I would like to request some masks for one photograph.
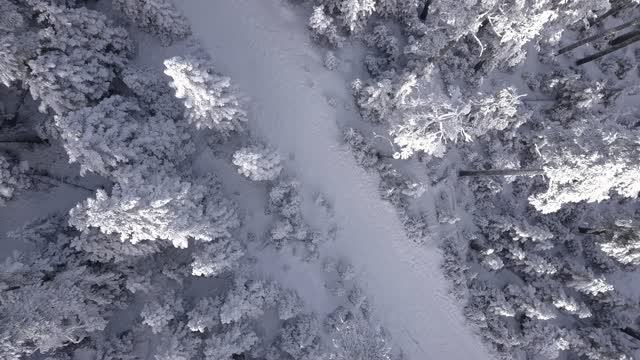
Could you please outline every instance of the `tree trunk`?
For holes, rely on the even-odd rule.
[[[630,327],[624,327],[626,328],[622,328],[619,330],[635,339],[640,341],[640,331],[637,330]]]
[[[592,26],[597,24],[601,22],[610,16],[616,14],[622,10],[629,8],[635,5],[635,3],[631,1],[630,1],[626,4],[618,7],[612,8],[600,16],[597,17],[590,25]]]
[[[605,233],[608,231],[605,229],[597,229],[581,227],[578,227],[578,229],[579,233],[583,234],[587,234],[600,235]]]
[[[556,55],[560,55],[593,41],[607,36],[615,33],[628,27],[640,24],[640,18],[635,18],[635,19],[610,29],[607,29],[599,33],[576,42],[559,50]]]
[[[32,176],[38,179],[40,182],[51,185],[57,185],[50,182],[49,180],[56,182],[60,184],[63,184],[92,193],[96,192],[96,189],[91,188],[72,182],[66,180],[60,177],[56,176],[45,170],[33,170],[28,173]]]
[[[640,34],[640,31],[635,30],[637,31],[631,31],[618,36],[615,38],[609,41],[609,45],[611,46],[615,46],[624,42],[639,34]]]
[[[489,176],[529,176],[542,174],[544,172],[543,169],[500,169],[496,170],[459,170],[459,177],[466,177]]]
[[[619,43],[618,44],[607,49],[578,60],[576,63],[577,66],[585,64],[598,59],[608,54],[625,47],[638,41],[640,41],[640,32],[638,32],[633,36],[626,40]]]
[[[430,6],[433,0],[426,0],[425,4],[419,16],[419,18],[421,21],[425,21],[428,15],[429,10],[429,6]]]
[[[48,141],[42,139],[38,137],[24,137],[24,138],[2,139],[0,139],[0,144],[16,143],[31,144],[37,144],[41,145],[44,144],[48,144]]]

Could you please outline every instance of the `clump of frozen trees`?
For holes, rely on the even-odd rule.
[[[134,68],[127,63],[134,47],[125,29],[114,25],[105,15],[73,1],[32,0],[24,2],[0,0],[0,111],[4,144],[28,144],[37,167],[31,167],[22,157],[28,152],[17,146],[0,155],[0,204],[5,205],[21,199],[22,192],[42,190],[45,186],[65,184],[82,193],[83,200],[67,214],[44,216],[9,235],[28,250],[14,253],[0,264],[0,335],[0,358],[30,358],[71,359],[81,353],[96,359],[137,359],[139,343],[157,342],[150,355],[157,359],[231,358],[266,358],[269,354],[286,354],[295,348],[293,328],[302,328],[310,314],[304,314],[302,300],[294,293],[273,282],[251,275],[243,244],[236,233],[241,220],[235,204],[226,198],[215,174],[191,175],[189,168],[195,148],[188,122],[227,136],[240,129],[246,115],[226,77],[213,73],[209,61],[194,57],[169,59],[166,71],[173,81],[154,69]],[[167,1],[115,1],[116,7],[144,30],[157,34],[165,44],[188,35],[188,25]],[[281,170],[279,155],[265,147],[253,146],[239,150],[234,159],[241,173],[254,180],[276,180]],[[51,149],[67,152],[69,162],[78,163],[81,175],[97,174],[89,184],[77,184],[52,174],[47,163]],[[325,356],[328,350],[320,339],[321,329],[312,329],[318,356]],[[262,334],[261,323],[267,318],[278,334]],[[194,294],[190,289],[212,282],[221,286],[207,287],[207,294]],[[125,331],[103,331],[114,325]],[[242,277],[234,272],[242,266]]]
[[[412,159],[427,167],[431,183],[429,201],[435,200],[440,224],[455,224],[459,231],[443,241],[443,269],[458,298],[467,301],[465,314],[487,342],[504,358],[547,358],[630,359],[639,340],[637,300],[618,279],[633,273],[638,265],[637,211],[638,207],[637,122],[633,106],[638,94],[636,80],[628,76],[635,54],[631,48],[619,46],[637,40],[637,32],[626,30],[638,15],[637,1],[590,0],[559,3],[551,1],[390,1],[367,2],[318,0],[311,18],[312,36],[329,44],[327,33],[362,41],[367,49],[363,64],[370,75],[353,81],[354,99],[362,117],[371,123],[362,125],[365,131],[346,130],[344,138],[359,164],[381,175],[381,195],[395,206],[411,239],[430,237],[423,215],[415,211],[425,187],[393,166],[386,158]],[[576,61],[570,50],[582,44],[588,56],[576,63],[594,62],[593,68],[567,67],[567,61]],[[473,226],[456,220],[461,211],[473,218]]]

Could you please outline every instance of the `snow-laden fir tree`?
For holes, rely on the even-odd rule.
[[[174,292],[170,291],[161,293],[155,298],[145,304],[140,314],[142,318],[142,322],[150,327],[152,332],[155,334],[162,332],[169,324],[169,322],[184,312],[182,298]]]
[[[548,181],[548,187],[545,192],[534,194],[530,197],[530,203],[541,213],[550,213],[558,211],[565,203],[598,202],[608,199],[613,192],[623,197],[636,198],[640,192],[640,166],[638,162],[637,135],[635,130],[626,128],[614,123],[609,119],[601,123],[596,119],[586,117],[587,120],[573,122],[569,128],[549,128],[549,144],[541,149],[545,164],[543,168]]]
[[[271,283],[259,280],[251,280],[241,277],[237,277],[234,282],[234,285],[227,294],[220,309],[220,319],[222,324],[228,324],[238,322],[243,319],[253,319],[259,317],[263,314],[266,307],[274,305],[279,290]]]
[[[106,235],[101,232],[96,228],[90,228],[73,237],[70,241],[70,247],[78,251],[82,251],[88,260],[103,263],[118,263],[128,261],[134,259],[153,255],[162,251],[163,247],[160,241],[142,241],[135,244],[128,241],[123,241],[120,237],[115,234]]]
[[[181,322],[175,321],[165,328],[159,335],[157,346],[153,348],[154,360],[187,360],[200,358],[202,353],[202,339],[198,336],[189,330],[187,326]]]
[[[145,31],[158,36],[162,44],[167,46],[176,41],[184,38],[191,34],[191,30],[188,21],[180,11],[168,0],[114,0],[114,7],[121,12],[136,26]]]
[[[332,13],[337,14],[343,26],[351,32],[357,32],[363,29],[369,16],[375,11],[376,4],[376,0],[319,0],[318,2],[324,5],[329,12]]]
[[[303,310],[303,302],[301,298],[294,291],[283,289],[282,288],[278,295],[277,300],[277,305],[278,315],[281,320],[285,321],[297,316],[301,314]]]
[[[200,299],[188,313],[188,321],[187,325],[190,330],[196,332],[204,333],[207,331],[211,331],[217,327],[220,323],[219,311],[222,301],[218,298],[205,297]]]
[[[150,116],[143,113],[135,100],[117,95],[103,100],[95,106],[74,111],[65,116],[57,116],[55,121],[71,163],[76,162],[80,164],[81,174],[91,171],[104,176],[111,176],[113,171],[126,165],[135,165],[150,162],[171,165],[171,160],[179,161],[185,158],[193,148],[189,134],[172,120],[161,114]]]
[[[391,360],[392,351],[386,335],[380,327],[369,323],[360,312],[353,312],[341,307],[333,312],[329,317],[326,324],[333,346],[332,359],[340,360],[359,359],[382,360]]]
[[[29,189],[33,184],[31,179],[28,175],[27,172],[29,168],[27,162],[19,161],[4,153],[0,153],[0,206],[6,205],[6,202],[12,199],[19,192]]]
[[[614,226],[610,229],[598,234],[599,246],[602,251],[617,261],[625,265],[640,265],[640,230],[637,225],[633,221],[620,219],[616,221]]]
[[[341,47],[344,40],[339,34],[338,30],[331,17],[325,13],[323,6],[316,6],[309,20],[309,26],[313,33],[312,37],[317,41],[326,43],[334,47]]]
[[[177,120],[181,118],[184,112],[183,106],[167,82],[168,78],[160,71],[148,68],[141,68],[130,66],[122,72],[122,80],[135,95],[141,107],[152,115],[162,114],[172,119]]]
[[[90,198],[79,204],[70,212],[71,216],[70,224],[81,230],[95,227],[107,234],[118,233],[123,240],[128,240],[135,244],[144,240],[162,239],[171,241],[175,247],[187,248],[189,239],[209,241],[230,236],[230,231],[239,225],[239,221],[234,204],[222,196],[216,179],[209,177],[192,183],[163,172],[155,172],[145,177],[140,174],[133,174],[125,181],[115,185],[110,195],[103,190],[98,190],[94,198]]]
[[[221,327],[217,331],[211,332],[209,336],[204,343],[204,355],[206,359],[219,360],[231,360],[240,355],[250,351],[260,340],[254,331],[246,324],[234,324]]]
[[[108,318],[116,306],[120,305],[126,296],[122,291],[122,276],[103,267],[98,270],[79,253],[71,251],[68,247],[68,234],[70,230],[64,224],[64,217],[51,217],[32,222],[17,231],[11,233],[8,237],[31,246],[30,252],[16,253],[0,264],[0,315],[4,320],[0,326],[0,357],[10,359],[39,352],[43,354],[79,342],[93,333],[102,330],[106,327]]]
[[[280,156],[275,150],[262,146],[250,146],[242,148],[234,153],[232,163],[238,167],[238,172],[254,181],[268,181],[275,180],[282,170],[281,160]]]
[[[239,96],[232,87],[230,78],[215,73],[209,60],[192,56],[183,57],[177,56],[164,61],[165,68],[165,74],[172,78],[171,86],[175,89],[175,96],[183,100],[185,107],[185,118],[199,129],[204,128],[212,129],[223,135],[242,129],[242,123],[246,121],[246,113],[242,108]]]
[[[43,2],[34,7],[39,14],[38,21],[44,28],[39,33],[39,47],[38,56],[28,62],[29,74],[26,83],[33,98],[41,100],[41,112],[49,108],[59,115],[87,106],[99,100],[108,93],[110,85],[116,74],[124,68],[132,51],[132,45],[124,28],[116,27],[101,13],[84,8],[70,9],[47,4]]]
[[[300,315],[285,322],[282,327],[280,336],[277,345],[280,350],[295,359],[315,359],[313,356],[320,353],[323,349],[319,335],[321,331],[320,325],[317,319],[311,315]]]
[[[17,81],[23,81],[27,74],[26,60],[33,55],[32,53],[35,49],[35,45],[36,33],[29,28],[18,6],[12,2],[7,0],[2,0],[0,3],[0,83],[8,87]]]
[[[400,147],[393,157],[405,159],[410,158],[415,152],[420,152],[437,157],[442,157],[446,151],[448,143],[455,143],[460,140],[468,142],[493,130],[503,130],[511,126],[516,127],[522,124],[526,113],[522,110],[520,98],[513,88],[506,88],[499,91],[494,95],[477,95],[468,100],[463,100],[459,98],[449,99],[443,96],[434,95],[428,99],[419,95],[407,98],[400,106],[397,114],[394,119],[390,133],[393,137],[394,143]]]
[[[191,263],[192,275],[209,277],[216,276],[226,271],[233,269],[244,255],[244,251],[240,242],[228,237],[223,237],[207,243],[201,243],[193,254],[193,262]]]

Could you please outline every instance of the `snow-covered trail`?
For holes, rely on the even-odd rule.
[[[413,244],[406,236],[394,209],[379,198],[376,179],[358,166],[347,149],[340,145],[341,134],[335,122],[338,118],[359,116],[356,110],[343,104],[350,103],[347,81],[337,73],[324,70],[320,52],[311,44],[304,19],[284,0],[190,0],[175,2],[190,20],[195,34],[213,58],[218,70],[231,78],[250,99],[249,111],[252,131],[291,158],[287,163],[289,170],[296,175],[307,192],[322,191],[333,204],[338,228],[337,240],[323,248],[324,253],[346,258],[355,266],[358,280],[368,295],[376,315],[410,358],[414,360],[441,359],[490,359],[479,339],[464,325],[460,307],[447,293],[447,285],[439,269],[440,257],[436,250]],[[337,99],[338,106],[330,106],[326,97]],[[315,312],[324,313],[331,309],[317,308]],[[318,293],[326,292],[325,288],[318,288]]]

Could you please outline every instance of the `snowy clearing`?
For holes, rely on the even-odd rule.
[[[360,116],[352,106],[334,107],[327,103],[326,94],[336,97],[338,104],[350,104],[351,100],[346,80],[322,67],[321,53],[312,45],[305,28],[304,17],[298,15],[287,2],[258,0],[238,0],[216,1],[193,0],[186,2],[176,2],[192,24],[194,34],[210,53],[219,71],[228,75],[249,97],[249,128],[284,154],[294,154],[285,166],[298,177],[305,193],[323,192],[333,205],[338,226],[337,240],[322,248],[322,254],[348,258],[355,267],[358,279],[369,296],[375,313],[410,359],[482,359],[490,357],[480,341],[464,323],[459,304],[450,296],[439,266],[441,259],[437,249],[414,244],[406,237],[394,209],[378,197],[377,180],[358,166],[347,149],[338,142],[341,134],[335,122],[340,119]],[[325,314],[331,310],[308,298],[318,296],[303,290],[300,294],[317,307],[314,311]],[[326,290],[318,288],[318,295]]]

